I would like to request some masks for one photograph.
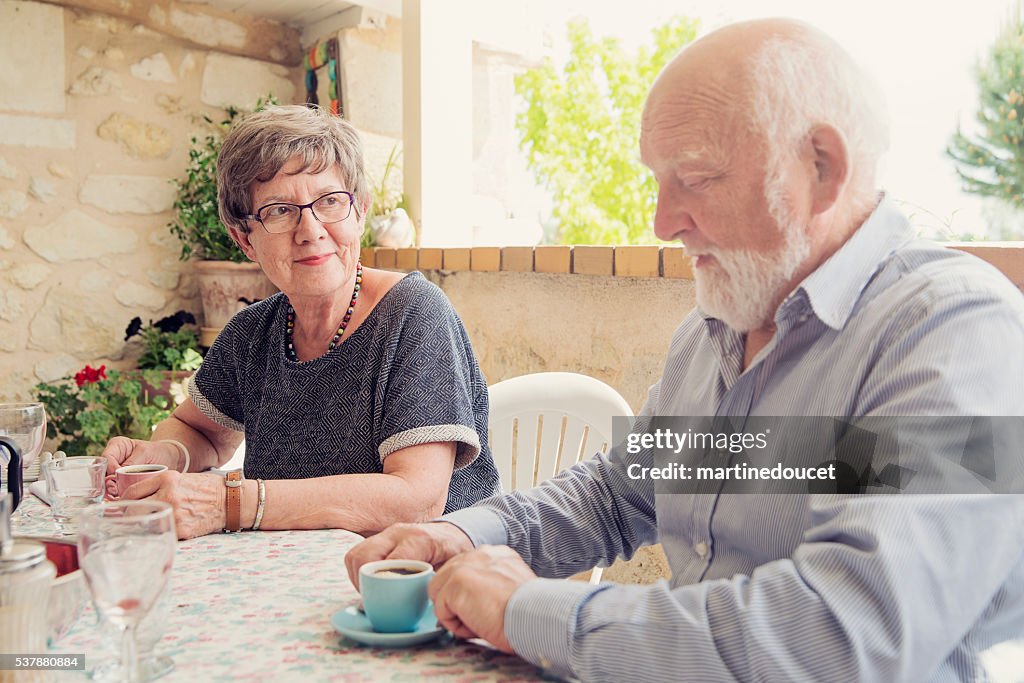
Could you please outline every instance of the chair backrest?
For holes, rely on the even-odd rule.
[[[505,490],[516,490],[532,487],[587,457],[606,452],[612,443],[612,418],[616,416],[632,417],[631,407],[615,389],[597,379],[585,375],[563,372],[548,372],[531,374],[504,380],[490,387],[489,444]]]

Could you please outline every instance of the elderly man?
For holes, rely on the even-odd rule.
[[[439,620],[459,636],[478,636],[562,675],[590,681],[849,680],[974,680],[984,677],[980,651],[1024,632],[1024,505],[1018,495],[811,495],[665,494],[650,480],[627,475],[629,464],[654,465],[650,451],[632,454],[621,448],[583,463],[532,491],[493,498],[434,523],[394,526],[354,548],[345,561],[354,582],[362,562],[388,557],[425,559],[441,569],[429,588]],[[790,20],[765,20],[727,26],[692,44],[662,72],[649,95],[643,118],[640,153],[660,184],[654,230],[662,240],[681,240],[694,258],[698,307],[674,335],[663,375],[652,388],[640,416],[1020,416],[1024,398],[1024,298],[1003,276],[975,258],[917,240],[906,220],[875,187],[875,166],[887,143],[887,130],[859,71],[840,47],[814,29]],[[671,580],[646,587],[553,580],[661,541],[673,571]]]

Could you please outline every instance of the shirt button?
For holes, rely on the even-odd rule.
[[[708,545],[702,541],[697,543],[694,547],[694,549],[698,556],[702,558],[706,557],[708,553]]]

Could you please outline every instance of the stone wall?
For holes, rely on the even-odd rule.
[[[172,27],[161,33],[159,16],[141,23],[117,11],[119,3],[110,3],[112,15],[84,8],[82,2],[55,4],[0,0],[0,149],[0,401],[27,397],[35,382],[63,377],[87,363],[125,364],[123,330],[132,316],[155,319],[180,308],[200,312],[192,267],[178,260],[179,243],[167,230],[174,194],[169,178],[180,176],[186,167],[190,137],[206,132],[202,116],[221,121],[226,105],[250,108],[258,97],[272,91],[282,102],[301,101],[302,69],[243,56],[245,45],[278,45],[290,36],[296,45],[277,51],[290,57],[298,53],[298,32],[261,20],[232,15],[232,54],[204,47]],[[205,17],[203,7],[190,4],[191,20],[202,26],[228,21],[220,16]],[[155,5],[182,14],[181,6],[167,2]]]

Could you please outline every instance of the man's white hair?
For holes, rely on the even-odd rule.
[[[765,188],[773,213],[783,212],[783,206],[774,206],[783,200],[776,191],[784,185],[783,162],[795,155],[813,127],[824,124],[833,126],[843,134],[847,143],[850,167],[849,188],[850,208],[854,214],[869,211],[877,200],[876,174],[878,163],[890,144],[885,102],[880,90],[844,50],[827,38],[805,34],[796,39],[778,35],[766,41],[753,56],[750,116],[752,127],[764,137],[769,163]]]

